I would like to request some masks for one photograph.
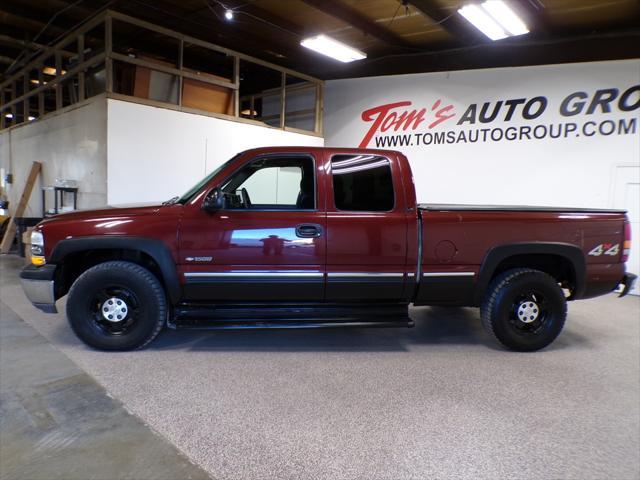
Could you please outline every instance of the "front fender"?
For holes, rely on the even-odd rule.
[[[52,264],[61,264],[67,256],[74,253],[91,250],[107,250],[118,249],[140,251],[150,256],[159,266],[168,295],[173,304],[177,303],[180,297],[180,284],[175,261],[167,245],[161,240],[143,237],[114,235],[112,236],[90,236],[67,239],[59,241],[55,246],[48,262]]]

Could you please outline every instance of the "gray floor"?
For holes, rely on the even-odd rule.
[[[42,479],[53,480],[130,478],[135,479],[206,479],[210,478],[203,470],[195,466],[172,445],[126,411],[124,407],[68,358],[54,347],[40,334],[14,314],[4,303],[0,302],[0,479]]]
[[[145,351],[126,353],[95,352],[82,345],[68,329],[64,315],[44,315],[30,306],[17,285],[9,281],[3,286],[0,298],[134,413],[217,479],[332,479],[513,478],[640,479],[640,298],[617,299],[614,295],[571,304],[568,326],[552,347],[534,354],[509,353],[496,347],[480,328],[477,310],[422,308],[412,311],[417,328],[404,330],[276,331],[203,333],[166,331]],[[14,261],[2,258],[3,276],[15,279]]]

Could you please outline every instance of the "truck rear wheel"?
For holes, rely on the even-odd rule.
[[[505,272],[494,279],[489,288],[481,308],[481,317],[484,329],[507,348],[517,351],[535,351],[543,348],[552,343],[562,330],[566,319],[567,307],[564,293],[553,277],[541,271],[530,269],[513,269]]]
[[[162,285],[154,275],[142,266],[127,261],[109,261],[92,267],[79,276],[71,288],[67,302],[67,317],[74,332],[81,340],[90,346],[102,350],[129,350],[144,347],[156,337],[164,323],[167,311],[166,300]]]

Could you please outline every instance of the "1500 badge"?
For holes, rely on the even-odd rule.
[[[611,244],[603,243],[605,244],[600,244],[595,247],[590,251],[589,251],[588,255],[595,256],[599,256],[604,255],[615,256],[619,254],[620,248],[619,244]]]
[[[209,262],[213,261],[213,257],[211,256],[198,256],[194,257],[187,257],[184,259],[188,262]]]

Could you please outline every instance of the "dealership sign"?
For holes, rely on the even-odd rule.
[[[555,105],[544,95],[476,102],[460,106],[437,97],[430,105],[415,105],[413,101],[407,100],[380,104],[362,111],[361,118],[368,128],[358,146],[363,147],[385,148],[502,141],[551,139],[586,136],[635,135],[638,131],[638,112],[640,108],[640,83],[621,89],[613,87],[597,89],[593,91],[579,90],[568,93]],[[593,119],[594,114],[627,114],[614,118]],[[544,121],[549,114],[553,114],[553,121]]]

